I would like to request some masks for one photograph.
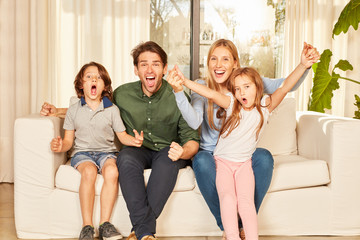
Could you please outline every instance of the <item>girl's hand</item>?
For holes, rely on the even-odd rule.
[[[305,68],[309,68],[320,59],[320,55],[316,48],[315,48],[311,45],[304,42],[304,45],[301,56],[301,63]]]
[[[143,137],[143,131],[141,131],[140,135],[135,128],[134,130],[133,128],[133,131],[135,135],[134,146],[139,147],[141,147],[144,138]]]
[[[56,137],[58,138],[53,138],[51,142],[51,150],[54,152],[61,152],[62,146],[63,146],[63,142],[60,136]]]
[[[178,92],[183,91],[183,80],[181,76],[183,76],[179,69],[177,65],[175,65],[175,67],[171,70],[170,70],[166,80],[168,81],[168,82],[172,87],[174,91],[174,92]]]

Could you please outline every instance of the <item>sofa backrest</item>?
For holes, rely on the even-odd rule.
[[[260,147],[265,148],[270,151],[274,155],[282,155],[295,154],[297,153],[296,122],[296,113],[295,98],[285,98],[282,102],[272,113],[269,119],[268,123],[263,132],[261,136],[257,146]]]
[[[295,154],[297,153],[296,130],[296,113],[295,98],[285,98],[282,102],[272,113],[269,119],[268,123],[263,132],[260,138],[259,142],[257,146],[260,147],[265,148],[270,151],[274,155],[282,155]],[[70,104],[74,104],[79,99],[74,95],[70,100]],[[116,137],[115,142],[119,150],[121,148],[121,144]]]

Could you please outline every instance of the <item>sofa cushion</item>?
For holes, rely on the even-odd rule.
[[[298,155],[289,155],[287,156],[274,156],[274,169],[273,176],[270,187],[268,192],[274,192],[284,190],[294,189],[301,188],[323,185],[330,183],[329,170],[326,161],[320,160],[311,160]]]
[[[295,98],[285,98],[279,106],[273,111],[263,132],[257,145],[257,147],[267,148],[273,155],[280,155],[297,154],[296,128],[296,113]]]
[[[80,184],[81,175],[77,170],[70,166],[70,161],[68,161],[66,165],[61,165],[58,170],[56,174],[55,181],[55,186],[58,188],[74,192],[78,192]],[[174,190],[175,192],[180,191],[190,191],[194,189],[195,182],[195,178],[194,173],[189,165],[188,167],[179,170],[177,181]],[[102,175],[98,174],[95,185],[95,194],[100,195],[101,190],[103,182],[103,179]],[[144,173],[145,182],[147,183],[152,169],[146,169]],[[119,189],[119,195],[122,195],[120,188]]]

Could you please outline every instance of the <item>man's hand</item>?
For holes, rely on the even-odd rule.
[[[174,142],[172,142],[170,146],[170,149],[168,153],[168,157],[173,161],[175,161],[179,160],[182,155],[184,151],[183,147],[181,147],[178,143]]]
[[[320,55],[316,48],[315,48],[311,45],[304,42],[304,45],[301,56],[301,64],[305,66],[306,68],[310,68],[311,67],[313,63],[315,63],[320,59]]]
[[[53,105],[46,102],[45,101],[43,105],[42,106],[42,110],[41,108],[40,114],[43,116],[56,116],[57,110],[57,108]]]
[[[144,139],[143,135],[143,131],[141,131],[140,135],[135,128],[134,130],[133,128],[133,131],[135,135],[134,145],[137,147],[141,147],[142,144]]]
[[[57,137],[52,139],[51,144],[51,150],[54,152],[61,152],[63,144],[63,142],[60,136]]]

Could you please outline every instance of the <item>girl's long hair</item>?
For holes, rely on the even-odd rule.
[[[82,67],[76,76],[74,82],[75,89],[77,94],[78,98],[80,98],[84,96],[83,85],[83,79],[85,72],[85,71],[88,67],[93,66],[97,67],[99,74],[104,82],[104,89],[102,93],[102,98],[105,96],[109,98],[112,102],[113,94],[113,92],[111,84],[112,84],[111,79],[107,71],[104,66],[96,62],[91,62],[82,66]]]
[[[238,52],[236,47],[232,41],[225,39],[219,39],[212,44],[209,50],[207,58],[207,75],[205,79],[207,86],[212,89],[217,91],[221,90],[219,85],[211,76],[209,69],[209,63],[211,56],[216,48],[219,47],[224,47],[232,54],[233,58],[233,60],[237,63],[236,67],[240,67]],[[208,120],[211,129],[220,130],[215,126],[213,117],[214,113],[214,109],[213,102],[212,100],[208,99],[208,106],[207,110]]]
[[[229,79],[227,86],[231,92],[235,97],[235,79],[238,77],[247,76],[255,85],[256,89],[256,93],[255,100],[253,105],[258,111],[261,117],[260,121],[257,127],[256,138],[257,140],[262,126],[263,126],[264,122],[264,117],[261,108],[265,106],[261,106],[261,99],[263,95],[264,88],[262,79],[258,72],[254,68],[248,67],[244,68],[238,68],[233,71]],[[222,115],[217,117],[222,117],[223,124],[220,130],[220,135],[226,134],[222,137],[226,137],[240,124],[241,116],[240,111],[242,107],[239,101],[236,98],[234,101],[232,113],[227,119],[223,109],[217,113],[219,116],[222,111]]]

